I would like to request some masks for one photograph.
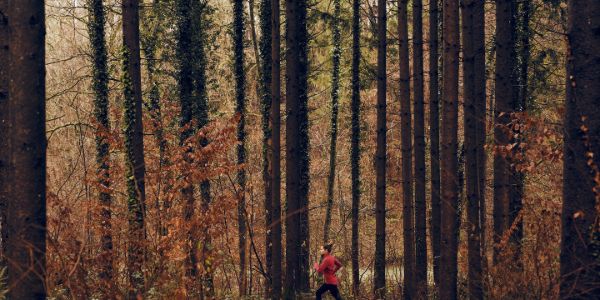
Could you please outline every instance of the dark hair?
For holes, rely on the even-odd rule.
[[[322,245],[323,249],[327,250],[330,254],[331,253],[333,245],[333,243],[329,242],[330,243],[326,243]]]

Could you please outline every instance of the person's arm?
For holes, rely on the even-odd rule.
[[[342,268],[342,264],[341,263],[337,258],[334,258],[334,272],[336,272],[340,269]]]
[[[317,263],[315,263],[315,268],[318,273],[323,273],[329,265],[330,264],[328,259],[323,259],[323,260],[320,265]]]

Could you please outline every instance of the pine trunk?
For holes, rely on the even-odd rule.
[[[598,284],[599,265],[598,256],[600,249],[600,225],[598,219],[598,202],[599,194],[598,185],[600,157],[596,154],[600,153],[600,110],[598,110],[598,99],[600,99],[600,73],[598,67],[600,60],[600,2],[591,0],[568,0],[568,12],[569,10],[567,37],[568,43],[566,111],[565,115],[563,205],[562,215],[561,266],[561,274],[560,297],[566,299],[596,298],[600,291]]]
[[[426,218],[426,191],[425,138],[424,104],[423,53],[422,10],[422,0],[413,0],[413,75],[414,125],[414,171],[415,193],[415,276],[417,295],[427,296],[427,251]]]
[[[193,89],[193,71],[191,62],[192,44],[192,29],[191,4],[191,0],[179,0],[176,2],[177,42],[176,46],[177,66],[177,85],[179,94],[180,108],[180,146],[186,149],[184,160],[189,164],[193,162],[190,155],[193,150],[189,140],[192,136],[194,132],[192,125],[193,113],[193,99],[192,95]],[[187,256],[185,264],[187,285],[188,293],[194,294],[194,282],[197,276],[197,259],[194,244],[196,239],[193,231],[189,231],[188,234]],[[184,219],[186,223],[191,222],[194,212],[194,188],[189,179],[187,179],[188,184],[182,188],[181,192],[183,200],[185,204],[184,213]],[[183,174],[184,178],[191,175],[185,171]]]
[[[376,219],[375,262],[374,267],[374,292],[376,297],[384,298],[386,293],[385,286],[386,280],[385,276],[386,240],[386,213],[385,209],[386,203],[386,138],[387,131],[386,120],[386,112],[387,108],[386,99],[387,88],[386,81],[387,77],[386,70],[386,54],[387,42],[386,35],[387,31],[386,0],[378,0],[377,31],[377,45],[378,49],[377,56],[377,119],[376,123],[377,137],[377,144],[375,158],[376,180],[376,205],[375,209]]]
[[[167,147],[167,141],[165,137],[163,126],[160,98],[159,81],[156,79],[157,47],[160,42],[159,37],[163,23],[163,15],[160,0],[153,0],[152,5],[149,9],[146,9],[145,18],[143,26],[144,29],[141,41],[142,47],[146,62],[146,70],[150,87],[148,94],[147,106],[152,123],[152,130],[155,142],[159,152],[159,169],[158,171],[161,175],[158,183],[156,200],[154,205],[157,211],[156,230],[157,234],[165,237],[168,233],[168,229],[167,224],[170,219],[169,209],[171,205],[170,201],[164,195],[169,193],[170,189],[169,185],[162,186],[163,180],[162,174],[164,167],[169,164],[169,160],[166,155]],[[167,180],[173,175],[167,174]]]
[[[511,195],[513,187],[511,185],[511,161],[507,147],[513,140],[509,126],[515,106],[515,98],[513,77],[514,57],[514,47],[513,0],[498,0],[496,6],[496,60],[495,115],[494,138],[496,148],[494,154],[494,241],[497,245],[511,225]],[[496,246],[493,260],[498,261],[500,252]]]
[[[300,293],[309,291],[309,225],[308,221],[309,157],[307,88],[308,62],[307,52],[308,44],[308,36],[306,24],[307,5],[306,1],[286,0],[286,44],[287,48],[286,59],[286,110],[287,114],[286,127],[286,201],[287,205],[286,218],[286,285],[285,298],[292,298]]]
[[[9,149],[9,120],[8,105],[9,73],[7,67],[2,67],[0,70],[0,238],[0,267],[6,267],[5,255],[6,241],[7,236],[6,229],[6,213],[8,197],[10,189]],[[9,66],[9,38],[8,15],[8,0],[0,0],[0,65],[4,66]]]
[[[245,90],[246,81],[244,67],[244,20],[243,9],[244,5],[242,0],[235,0],[233,10],[234,14],[233,33],[234,55],[233,71],[235,79],[236,113],[240,116],[237,129],[237,161],[238,165],[244,165],[246,160],[245,141],[245,111],[246,107]],[[237,174],[237,180],[240,190],[238,194],[238,235],[239,245],[238,245],[240,264],[239,290],[240,296],[245,295],[247,290],[246,261],[246,229],[245,197],[246,175],[245,169],[241,168]]]
[[[477,182],[479,205],[479,237],[482,265],[482,269],[486,267],[485,243],[486,203],[485,199],[487,154],[485,150],[486,138],[486,120],[487,116],[486,83],[486,70],[485,57],[486,53],[485,46],[485,13],[483,1],[474,1],[473,8],[473,24],[474,74],[473,78],[474,82],[474,95],[475,123],[477,138],[476,142],[477,152],[477,173],[478,184]]]
[[[475,6],[477,1],[471,0],[465,0],[461,6],[462,22],[463,66],[463,90],[464,104],[463,108],[464,126],[465,171],[466,187],[467,215],[468,273],[468,291],[471,299],[483,299],[482,280],[480,218],[481,190],[479,186],[480,182],[480,154],[484,146],[479,142],[480,124],[479,120],[480,116],[481,103],[485,104],[485,98],[480,99],[476,89],[486,83],[477,81],[485,78],[482,76],[476,77],[476,72],[485,70],[481,68],[476,68],[475,61],[476,52],[482,49],[476,45],[475,20]]]
[[[6,245],[5,259],[9,262],[7,270],[9,275],[7,286],[12,287],[8,291],[8,299],[45,299],[46,251],[46,150],[47,144],[45,126],[46,117],[45,110],[45,29],[44,2],[36,0],[8,1],[8,26],[10,30],[10,41],[8,65],[8,75],[10,73],[8,106],[10,131],[9,135],[10,181],[11,187],[6,216]]]
[[[143,146],[142,99],[140,56],[139,1],[131,0],[124,0],[122,4],[123,20],[123,41],[124,45],[123,60],[124,100],[124,130],[126,153],[128,208],[129,236],[128,260],[127,265],[130,283],[129,292],[130,298],[141,297],[144,292],[144,275],[143,268],[145,252],[145,241],[144,215],[145,205],[145,185],[144,180],[145,168]]]
[[[360,107],[361,103],[360,94],[360,59],[361,55],[360,46],[360,0],[353,0],[352,43],[352,71],[351,88],[352,92],[351,99],[351,108],[352,112],[351,121],[351,159],[352,193],[352,226],[351,249],[352,277],[352,289],[354,297],[358,298],[360,296],[359,249],[359,223],[360,217],[359,213],[361,192],[360,177]]]
[[[330,150],[329,173],[327,185],[327,203],[324,230],[323,241],[326,242],[329,240],[329,235],[331,224],[331,219],[333,203],[334,185],[336,165],[336,147],[338,131],[339,90],[341,47],[340,42],[340,30],[339,26],[340,18],[340,0],[334,0],[334,11],[332,31],[333,33],[333,44],[332,67],[332,79],[331,102],[332,106],[330,139]]]
[[[280,53],[280,4],[279,0],[271,0],[271,58],[272,62],[271,71],[271,115],[270,122],[272,130],[272,151],[271,155],[272,167],[271,175],[272,213],[272,226],[271,230],[272,234],[272,299],[280,299],[282,291],[282,231],[281,208],[281,145],[280,141],[281,137],[280,129],[281,119],[280,115],[281,105]]]
[[[272,263],[273,251],[273,210],[272,176],[273,171],[272,158],[273,148],[272,127],[270,123],[272,102],[272,94],[271,90],[272,78],[271,70],[272,66],[272,33],[271,20],[272,14],[271,10],[272,0],[261,0],[259,7],[259,23],[261,34],[259,42],[260,52],[260,73],[259,94],[261,101],[263,140],[262,151],[263,158],[262,169],[264,189],[265,232],[265,261],[266,281],[265,292],[267,297],[271,297],[273,289]]]
[[[438,50],[439,46],[438,38],[439,24],[438,16],[439,6],[439,0],[430,0],[429,5],[430,9],[429,14],[429,81],[429,102],[430,151],[431,193],[430,191],[431,202],[431,219],[430,223],[431,233],[431,246],[433,258],[433,269],[435,286],[439,286],[440,280],[439,268],[440,248],[440,226],[441,222],[440,211],[440,164],[439,141],[439,77],[439,66],[438,62],[439,58]]]
[[[400,80],[399,84],[400,102],[401,130],[400,129],[401,141],[402,164],[401,181],[403,194],[403,229],[404,253],[403,257],[404,261],[404,281],[403,294],[406,299],[413,299],[416,295],[415,237],[414,209],[412,167],[412,133],[410,85],[409,52],[408,22],[407,18],[408,8],[408,0],[400,0],[398,3],[398,30],[399,52],[399,72]]]
[[[110,130],[109,115],[109,109],[108,86],[109,75],[107,65],[107,52],[105,38],[105,16],[102,0],[92,0],[90,3],[90,18],[88,28],[92,48],[93,68],[93,90],[95,95],[94,104],[94,117],[96,124],[95,141],[96,139],[96,162],[98,166],[97,175],[99,190],[98,194],[100,207],[100,224],[101,254],[99,276],[101,280],[100,290],[105,297],[112,295],[113,261],[113,256],[112,251],[113,247],[111,227],[111,209],[112,197],[110,191],[110,180],[109,165],[110,161],[109,152],[109,144],[107,139],[107,135]]]
[[[458,101],[458,72],[460,43],[459,38],[459,9],[458,0],[445,0],[443,10],[443,91],[441,136],[441,243],[440,274],[444,274],[445,278],[440,282],[439,293],[440,299],[457,299],[457,261],[458,213],[459,197],[457,149]]]

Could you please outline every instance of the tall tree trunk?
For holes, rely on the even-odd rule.
[[[273,251],[273,203],[272,180],[273,169],[272,158],[273,148],[272,127],[270,123],[272,102],[272,93],[271,91],[272,79],[271,69],[273,64],[272,59],[272,26],[271,22],[272,14],[272,0],[261,0],[259,8],[259,23],[261,34],[259,43],[260,51],[260,78],[259,95],[261,98],[263,141],[263,147],[262,151],[263,157],[263,170],[262,170],[264,189],[265,231],[265,257],[266,285],[265,290],[267,297],[271,297],[273,289],[272,263]]]
[[[486,180],[486,166],[487,154],[485,150],[486,138],[486,114],[487,110],[486,101],[486,72],[485,56],[486,52],[485,47],[485,10],[483,1],[474,1],[473,6],[473,42],[474,56],[473,60],[474,68],[474,103],[475,114],[474,114],[477,139],[476,138],[477,156],[477,176],[478,181],[477,185],[478,189],[479,209],[479,225],[480,223],[479,237],[482,265],[482,270],[486,267],[485,242],[486,206],[485,196]]]
[[[286,218],[286,285],[285,298],[290,298],[309,290],[309,274],[308,270],[309,248],[308,198],[309,184],[309,155],[307,91],[308,59],[307,55],[308,41],[308,36],[306,24],[307,3],[304,1],[286,0],[286,44],[287,48],[286,59],[286,109],[287,113],[286,130],[286,198],[287,207]]]
[[[398,3],[398,30],[399,52],[399,71],[400,81],[399,85],[400,101],[401,131],[400,129],[401,141],[402,165],[401,178],[403,197],[403,212],[404,268],[404,281],[403,294],[406,299],[413,299],[416,295],[416,285],[415,244],[414,204],[412,182],[413,184],[412,171],[412,133],[410,85],[409,50],[408,23],[407,18],[408,4],[408,0],[400,0]]]
[[[46,251],[46,150],[47,142],[45,134],[45,29],[44,2],[36,0],[9,1],[8,14],[8,24],[10,31],[10,41],[8,65],[8,72],[10,76],[8,97],[9,127],[9,146],[11,189],[8,199],[6,226],[7,235],[5,256],[8,263],[8,284],[11,288],[8,292],[9,299],[45,299]]]
[[[237,164],[242,165],[246,162],[245,139],[245,111],[246,107],[245,90],[246,81],[244,67],[244,20],[243,9],[244,5],[242,0],[235,0],[233,10],[234,15],[233,30],[234,58],[233,68],[235,79],[236,111],[240,118],[237,129],[237,138],[238,142],[237,149]],[[237,180],[240,188],[238,204],[238,228],[240,275],[239,290],[240,296],[245,295],[247,290],[246,265],[246,229],[245,198],[246,174],[245,169],[240,169],[237,174]]]
[[[439,4],[439,0],[429,0],[429,74],[430,78],[429,89],[429,122],[430,132],[431,192],[431,221],[430,225],[431,231],[431,246],[433,258],[433,269],[435,286],[439,286],[440,280],[439,268],[440,248],[440,226],[441,222],[440,211],[440,181],[439,124],[439,80],[438,63],[439,57],[438,50],[439,46],[438,39],[439,22],[438,18]]]
[[[561,275],[560,296],[565,299],[592,298],[599,294],[598,277],[600,266],[598,255],[600,251],[600,227],[598,212],[598,201],[600,193],[598,185],[600,157],[600,111],[597,106],[600,98],[600,73],[598,69],[600,58],[600,2],[591,0],[568,0],[568,27],[567,34],[568,46],[567,71],[567,84],[564,144],[564,171],[561,250],[560,260],[561,264]]]
[[[92,48],[93,66],[93,88],[95,96],[94,103],[94,117],[97,124],[95,136],[96,142],[96,162],[98,166],[97,175],[99,190],[99,202],[101,209],[100,215],[101,245],[101,249],[99,277],[101,280],[101,285],[100,290],[105,297],[109,297],[113,294],[112,289],[113,267],[113,248],[111,228],[111,208],[112,198],[110,192],[110,180],[109,165],[110,161],[109,152],[109,145],[106,134],[110,131],[109,114],[108,82],[109,76],[107,65],[107,52],[105,38],[105,16],[102,0],[93,0],[89,2],[90,8],[90,17],[88,28]]]
[[[336,165],[336,148],[338,129],[339,94],[340,60],[341,55],[340,34],[339,21],[340,23],[340,0],[334,0],[334,12],[332,29],[333,35],[332,74],[332,88],[331,93],[332,107],[330,139],[330,150],[329,173],[327,187],[327,202],[323,241],[326,242],[329,240],[329,235],[331,223],[331,212],[333,205],[334,184]]]
[[[527,110],[528,94],[528,66],[530,53],[529,38],[530,0],[526,0],[514,3],[515,8],[513,20],[515,31],[515,47],[514,51],[515,63],[513,73],[515,84],[515,94],[514,111],[523,112]],[[510,216],[511,223],[516,219],[522,207],[525,179],[525,174],[517,169],[513,168],[511,174],[511,193]],[[519,222],[514,232],[511,236],[511,240],[517,251],[515,258],[518,260],[516,266],[522,269],[522,262],[520,261],[521,251],[520,245],[523,237],[523,222]],[[517,128],[513,128],[514,134],[519,136],[514,140],[518,145],[515,151],[523,151],[522,147],[521,131]]]
[[[279,0],[271,0],[271,59],[272,63],[271,70],[271,112],[270,123],[272,130],[272,148],[271,159],[272,165],[271,174],[272,216],[271,235],[272,245],[272,266],[271,270],[272,278],[272,299],[277,299],[281,298],[282,288],[282,241],[281,198],[281,172],[280,168],[281,160],[280,126],[281,120],[280,116],[281,106],[281,90],[280,67],[281,62],[280,55],[280,4]]]
[[[426,189],[425,184],[426,176],[425,153],[425,132],[424,109],[423,48],[422,15],[422,0],[413,0],[413,74],[414,126],[414,169],[415,191],[415,280],[418,295],[427,296],[427,257],[426,212]]]
[[[458,97],[458,57],[460,44],[459,37],[459,11],[458,0],[444,0],[443,15],[443,42],[444,46],[443,57],[443,89],[441,139],[441,227],[441,243],[440,274],[444,274],[445,278],[440,282],[439,299],[457,299],[457,242],[458,218],[457,211],[459,200],[457,149]]]
[[[5,254],[6,240],[7,236],[6,227],[6,213],[8,197],[11,184],[9,183],[10,177],[9,160],[10,158],[9,153],[9,123],[8,102],[9,76],[8,67],[2,67],[0,70],[0,267],[6,267]],[[5,66],[9,66],[9,38],[8,15],[8,0],[0,0],[0,65]]]
[[[207,17],[205,15],[206,11],[209,10],[207,1],[201,0],[191,0],[191,41],[193,46],[191,50],[192,60],[192,75],[193,79],[192,108],[193,114],[192,119],[196,126],[195,130],[201,130],[209,122],[208,113],[208,102],[206,84],[206,69],[207,59],[205,51],[206,38],[204,21]],[[212,244],[209,228],[204,228],[203,236],[201,241],[202,247],[199,260],[203,265],[204,274],[201,274],[201,291],[200,295],[201,299],[207,298],[209,299],[214,298],[215,293],[213,276],[214,270],[211,264],[213,255]],[[210,182],[207,178],[200,183],[201,207],[202,211],[207,211],[211,202],[211,186]],[[209,143],[209,139],[201,139],[200,144],[201,147],[206,147]],[[199,241],[192,240],[193,244],[197,245]]]
[[[127,180],[129,236],[128,260],[127,265],[130,280],[129,297],[134,298],[142,296],[144,292],[144,277],[143,268],[145,256],[145,229],[144,225],[145,205],[145,167],[143,147],[142,98],[140,61],[139,1],[133,0],[124,0],[122,4],[123,24],[123,41],[124,45],[123,58],[124,104],[124,136],[125,136]]]
[[[141,40],[142,50],[146,60],[146,68],[150,89],[148,93],[148,98],[146,103],[153,126],[153,133],[156,145],[159,152],[159,171],[162,175],[163,168],[169,164],[169,160],[166,155],[167,147],[167,141],[164,134],[161,108],[159,83],[156,78],[157,48],[163,24],[163,14],[160,0],[153,0],[152,5],[146,12],[146,19],[143,25],[144,29]],[[158,235],[166,236],[168,232],[167,224],[170,219],[169,209],[171,205],[167,197],[162,198],[162,194],[168,194],[170,190],[170,185],[165,185],[163,190],[163,180],[161,175],[157,188],[157,196],[155,206],[157,211],[156,230]],[[171,178],[170,173],[166,177]]]
[[[377,137],[377,143],[375,159],[376,179],[376,206],[375,210],[376,218],[375,262],[374,279],[374,290],[376,297],[384,298],[386,293],[385,286],[385,281],[386,233],[386,213],[385,209],[386,203],[386,138],[387,131],[386,118],[387,105],[386,100],[387,87],[386,82],[386,54],[387,42],[386,35],[387,31],[386,0],[378,0],[377,33],[377,43],[378,47],[377,58],[377,119],[376,123]]]
[[[176,5],[177,39],[176,51],[177,61],[177,83],[179,95],[180,107],[180,127],[181,129],[179,145],[186,148],[185,159],[186,163],[191,163],[192,159],[189,154],[194,150],[188,139],[194,134],[194,128],[192,127],[193,113],[193,79],[192,50],[192,5],[190,0],[177,0]],[[197,275],[197,262],[195,242],[196,238],[192,229],[187,233],[188,237],[188,252],[185,267],[188,293],[195,295],[194,286]],[[185,204],[184,213],[184,220],[189,223],[192,219],[194,212],[194,188],[189,179],[190,174],[184,171],[183,175],[187,184],[181,190],[182,198]]]
[[[351,120],[351,160],[352,194],[352,223],[351,252],[352,274],[352,290],[355,298],[360,297],[359,252],[359,223],[360,217],[359,213],[361,192],[360,175],[360,107],[361,103],[360,94],[360,60],[361,56],[360,45],[360,0],[353,0],[353,6],[352,10],[353,14],[352,29],[352,60],[351,97],[351,109],[352,113]]]
[[[477,80],[485,80],[485,74],[479,74],[476,78],[476,72],[484,72],[484,68],[475,65],[475,58],[477,51],[482,50],[476,43],[475,10],[476,0],[467,0],[462,3],[461,11],[462,15],[463,70],[464,124],[464,135],[466,186],[467,214],[468,263],[468,287],[470,299],[483,299],[480,232],[481,190],[479,186],[480,182],[480,160],[483,147],[479,140],[481,122],[479,120],[481,113],[477,110],[485,107],[485,98],[481,99],[477,89],[485,86],[485,81],[481,82]],[[479,29],[484,29],[480,25]]]
[[[498,0],[496,6],[496,77],[495,118],[494,137],[496,149],[494,153],[494,243],[499,243],[502,237],[511,225],[511,172],[511,159],[506,147],[513,141],[509,126],[515,106],[515,97],[513,77],[514,57],[513,14],[514,0]],[[495,247],[494,261],[498,261],[499,249]]]

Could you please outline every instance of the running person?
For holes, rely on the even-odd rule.
[[[342,266],[339,260],[331,254],[333,244],[329,243],[322,246],[320,250],[322,258],[321,263],[315,263],[314,266],[315,269],[318,273],[323,274],[325,282],[321,286],[316,292],[316,299],[318,300],[322,299],[322,295],[328,291],[330,291],[333,296],[336,300],[340,300],[342,299],[339,293],[338,286],[338,280],[335,274]]]

